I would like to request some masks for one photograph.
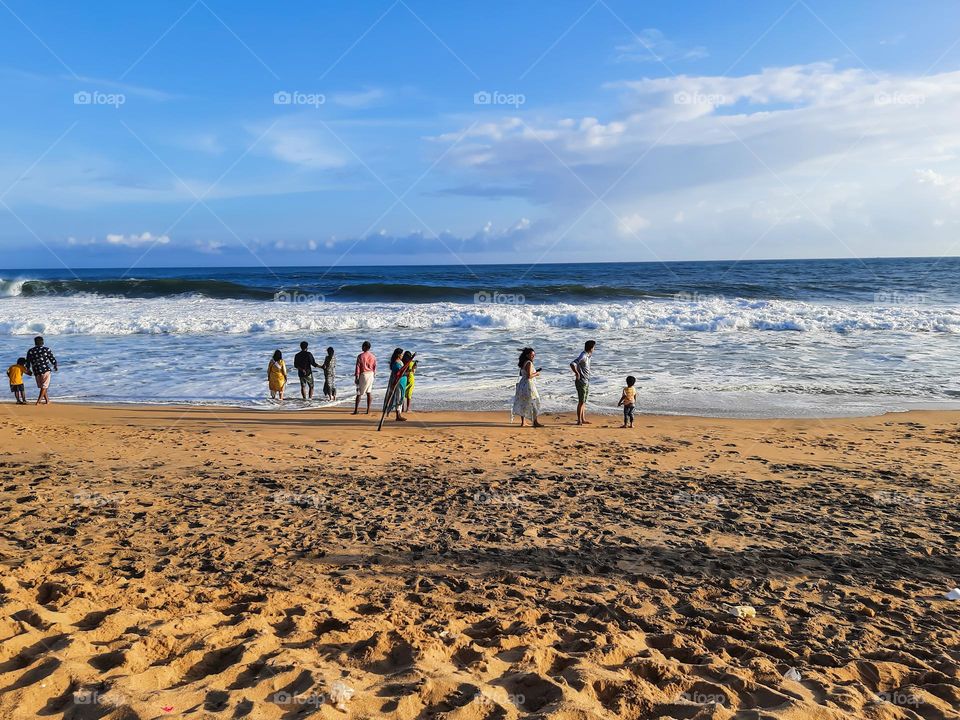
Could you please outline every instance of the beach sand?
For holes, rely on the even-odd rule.
[[[0,718],[449,718],[453,720],[638,718],[960,718],[960,602],[943,598],[960,581],[958,488],[960,413],[920,412],[862,419],[760,421],[639,416],[634,430],[619,429],[619,418],[594,417],[590,428],[573,428],[570,417],[547,416],[544,430],[510,426],[504,414],[417,413],[403,426],[390,421],[378,435],[373,416],[354,417],[344,410],[269,412],[152,407],[53,406],[0,408]],[[340,711],[332,701],[345,687],[355,692]],[[753,606],[756,617],[735,617],[735,606]]]

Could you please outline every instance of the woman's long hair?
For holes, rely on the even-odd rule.
[[[273,360],[278,363],[282,360],[282,354],[281,350],[277,349],[274,353],[273,356]]]
[[[521,369],[525,366],[528,361],[531,361],[534,351],[532,347],[526,347],[521,350],[518,365]]]
[[[402,348],[397,348],[393,351],[390,362],[391,365],[402,357],[403,353],[404,352]]]

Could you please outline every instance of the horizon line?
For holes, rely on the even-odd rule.
[[[960,255],[921,255],[915,256],[880,255],[865,257],[772,258],[673,260],[651,260],[544,262],[527,263],[523,262],[429,263],[420,264],[414,263],[403,264],[397,263],[349,265],[311,265],[307,264],[277,265],[256,264],[244,265],[164,265],[133,267],[124,265],[108,266],[80,266],[18,267],[0,268],[0,272],[49,271],[63,269],[68,271],[77,270],[185,270],[230,269],[242,270],[257,269],[273,270],[330,268],[388,268],[392,267],[451,268],[532,266],[583,265],[648,265],[732,263],[736,264],[790,262],[825,262],[836,261],[859,262],[882,260],[935,260],[958,259]]]

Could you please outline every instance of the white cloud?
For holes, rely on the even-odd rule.
[[[226,248],[226,244],[222,241],[218,240],[204,240],[200,241],[196,241],[193,246],[196,251],[206,254],[219,254]]]
[[[170,238],[166,235],[156,236],[149,232],[144,232],[138,235],[108,234],[106,237],[106,242],[111,245],[129,247],[140,247],[154,245],[165,245],[170,242]]]
[[[930,169],[922,169],[916,171],[916,177],[921,184],[929,184],[938,187],[946,188],[954,192],[960,189],[960,178],[953,177],[949,177]]]
[[[650,221],[638,214],[635,213],[621,218],[619,222],[619,227],[622,234],[629,235],[635,235],[650,227]]]
[[[166,245],[170,243],[170,238],[166,235],[155,235],[149,232],[145,232],[138,234],[122,234],[118,233],[108,234],[103,239],[95,238],[78,239],[74,237],[67,238],[67,245],[74,246],[90,246],[101,245],[117,247],[137,248],[141,247]]]
[[[315,176],[308,179],[290,171],[288,164],[279,164],[270,172],[261,171],[245,176],[239,167],[221,178],[223,170],[215,168],[205,177],[182,175],[177,178],[161,169],[152,168],[143,174],[136,172],[123,161],[76,150],[67,158],[46,157],[23,178],[23,170],[37,158],[25,153],[0,157],[0,186],[10,188],[3,200],[12,207],[27,205],[73,210],[100,206],[129,204],[194,203],[199,195],[207,204],[218,199],[282,195],[292,193],[325,191],[341,187],[343,183],[334,184],[332,179]],[[266,154],[272,156],[271,150],[258,146]]]
[[[338,168],[346,164],[341,145],[325,128],[307,118],[296,118],[279,123],[267,131],[258,144],[272,157],[285,163],[315,170]],[[263,129],[252,129],[251,133],[255,138],[261,136]]]
[[[67,74],[51,75],[6,67],[0,67],[0,75],[38,83],[53,84],[63,84],[72,86],[74,90],[89,90],[103,88],[129,96],[133,96],[157,102],[162,102],[179,99],[181,96],[157,89],[98,77]]]
[[[448,256],[451,262],[458,256],[476,255],[491,252],[511,251],[541,247],[547,242],[545,235],[550,226],[544,222],[533,222],[527,218],[523,217],[509,225],[497,228],[492,221],[486,222],[481,229],[471,234],[458,234],[446,229],[435,234],[417,230],[396,234],[384,228],[363,238],[331,238],[325,245],[326,249],[341,248],[352,248],[351,252],[359,255],[420,254],[434,253],[439,256]]]
[[[60,79],[98,87],[104,87],[128,95],[135,96],[158,102],[170,101],[181,97],[161,90],[107,79],[85,76],[63,75]]]
[[[677,43],[667,38],[660,30],[653,28],[648,28],[639,32],[630,42],[616,47],[616,61],[621,62],[654,62],[661,63],[677,60],[681,61],[701,59],[708,56],[707,49],[702,46],[683,47]]]
[[[609,115],[525,118],[509,116],[475,125],[443,161],[460,183],[449,194],[480,195],[483,188],[518,189],[513,197],[549,207],[572,247],[582,238],[621,237],[618,247],[640,244],[662,257],[821,256],[933,253],[947,249],[946,234],[931,229],[930,217],[960,221],[948,177],[960,177],[960,71],[924,77],[883,75],[821,63],[807,65],[773,68],[741,76],[685,76],[617,82],[606,87],[618,93],[620,102]],[[622,232],[639,219],[651,223],[637,239]],[[446,146],[461,134],[453,132],[435,138]],[[939,174],[917,176],[918,168]]]

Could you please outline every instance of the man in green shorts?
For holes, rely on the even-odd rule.
[[[590,368],[590,360],[596,344],[594,340],[585,341],[583,352],[569,365],[575,376],[575,385],[578,399],[577,412],[577,425],[591,424],[585,418],[585,409],[589,394]]]

